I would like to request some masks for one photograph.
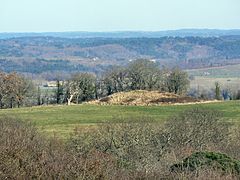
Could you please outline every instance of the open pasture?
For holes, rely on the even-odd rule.
[[[111,106],[89,105],[81,105],[63,106],[65,105],[57,106],[47,106],[24,108],[8,109],[4,110],[0,110],[0,116],[8,116],[17,117],[25,121],[29,121],[37,126],[40,131],[50,136],[56,135],[57,137],[65,139],[72,133],[75,127],[85,128],[89,128],[93,127],[98,123],[100,123],[113,120],[117,118],[146,117],[148,117],[157,121],[162,122],[166,120],[170,117],[178,114],[187,109],[195,107],[205,107],[205,108],[218,110],[222,112],[224,120],[234,122],[240,122],[240,101],[229,101],[227,102],[219,102],[203,104],[170,105],[154,106]]]

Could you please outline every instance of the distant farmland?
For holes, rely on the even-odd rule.
[[[231,65],[216,67],[205,68],[197,69],[187,70],[188,74],[190,75],[203,77],[212,78],[240,78],[240,64],[235,64],[237,65]]]
[[[236,64],[238,65],[232,65],[217,67],[206,68],[196,69],[187,70],[188,73],[190,77],[193,76],[191,79],[190,87],[194,89],[203,89],[207,90],[214,89],[215,87],[215,82],[219,82],[221,87],[221,89],[229,89],[236,90],[240,89],[240,64]]]

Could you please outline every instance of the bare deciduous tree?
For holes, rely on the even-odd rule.
[[[16,105],[19,107],[21,105],[28,94],[33,88],[33,87],[32,83],[18,74],[16,73],[12,73],[8,74],[4,73],[0,73],[0,81],[1,85],[0,90],[0,107],[3,108],[3,106],[12,108]]]
[[[83,101],[87,100],[92,99],[95,97],[95,93],[96,77],[93,75],[89,73],[81,73],[71,76],[73,77],[69,80],[68,81],[66,85],[67,87],[67,102],[69,106],[74,98],[75,98],[75,102],[78,103],[79,101]]]
[[[166,84],[169,92],[177,94],[185,94],[189,86],[190,81],[189,83],[188,74],[186,72],[179,70],[181,69],[176,68],[174,69],[172,69],[169,73],[166,80]]]

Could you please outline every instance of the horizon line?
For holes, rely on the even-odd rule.
[[[76,32],[85,33],[113,33],[130,32],[128,33],[135,32],[153,32],[151,33],[158,32],[176,31],[199,30],[203,30],[218,31],[240,31],[240,28],[178,28],[180,29],[175,29],[157,30],[113,30],[107,31],[109,30],[103,31],[84,31],[78,30],[60,31],[8,31],[0,32],[0,34],[4,34],[19,33],[34,33],[38,34],[43,33],[72,33]]]

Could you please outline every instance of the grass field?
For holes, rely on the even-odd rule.
[[[29,121],[33,123],[38,127],[40,131],[46,134],[51,136],[55,134],[57,136],[64,139],[68,137],[71,132],[73,132],[74,128],[78,126],[84,128],[82,129],[92,127],[98,123],[111,120],[116,117],[120,118],[129,117],[138,117],[145,116],[153,118],[153,119],[161,122],[165,120],[171,116],[175,115],[189,108],[196,107],[203,107],[211,109],[217,109],[223,112],[223,116],[226,121],[240,122],[240,101],[230,101],[228,102],[219,102],[206,104],[196,105],[176,105],[154,106],[109,106],[87,105],[59,106],[47,106],[26,108],[12,109],[0,110],[0,116],[9,116],[21,118],[22,120]]]

